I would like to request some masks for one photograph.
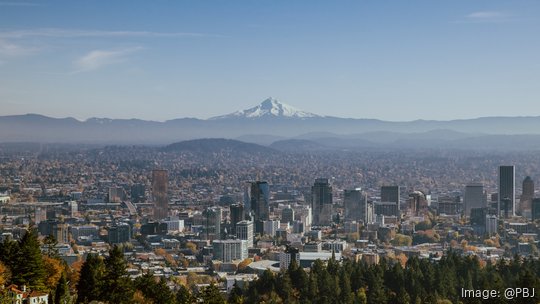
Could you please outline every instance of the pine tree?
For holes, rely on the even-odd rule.
[[[103,261],[100,257],[94,254],[88,254],[87,258],[81,269],[79,281],[77,285],[77,303],[88,303],[94,300],[99,300],[102,287],[105,268]]]
[[[109,252],[109,256],[105,260],[105,272],[103,280],[104,286],[107,286],[102,291],[102,295],[101,299],[113,303],[130,303],[134,293],[134,291],[131,280],[127,276],[126,263],[122,252],[118,246],[114,246]]]
[[[227,303],[232,304],[240,304],[244,303],[244,301],[243,290],[238,286],[238,282],[235,281],[235,283],[229,295]]]
[[[4,242],[0,244],[0,262],[4,262],[3,263],[8,269],[12,270],[16,267],[17,263],[17,258],[19,254],[19,243],[16,241],[9,239],[5,239]]]
[[[179,289],[176,294],[176,302],[179,304],[190,304],[194,302],[195,302],[195,300],[192,295],[189,289],[183,285],[180,285]]]
[[[204,288],[200,294],[199,298],[202,300],[202,303],[207,304],[226,304],[225,300],[222,296],[218,288],[215,284],[212,283],[211,285]]]
[[[161,279],[157,282],[152,274],[148,273],[136,279],[134,283],[135,287],[136,288],[141,291],[145,298],[151,300],[155,303],[171,304],[175,304],[175,298],[172,292],[166,283],[165,279]]]
[[[24,236],[19,243],[19,248],[17,257],[15,257],[15,264],[11,270],[13,275],[12,279],[13,283],[20,286],[25,285],[29,287],[30,289],[40,291],[47,291],[45,285],[46,273],[40,247],[40,243],[37,237],[37,233],[34,229],[30,229]]]
[[[63,304],[70,303],[69,287],[67,282],[66,275],[67,274],[63,273],[56,287],[54,294],[54,304]]]
[[[340,273],[340,281],[339,279],[340,287],[340,293],[339,302],[341,303],[348,304],[352,304],[353,302],[353,294],[351,290],[351,284],[349,274],[343,269],[345,268],[341,268]]]
[[[286,303],[293,303],[294,301],[293,294],[293,290],[291,280],[288,273],[286,272],[281,272],[276,282],[276,290],[281,299]]]

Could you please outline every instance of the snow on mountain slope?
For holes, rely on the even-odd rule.
[[[280,102],[270,97],[257,106],[249,109],[237,111],[228,115],[218,116],[210,118],[212,120],[220,119],[241,118],[255,118],[270,117],[293,118],[306,118],[319,117],[318,115],[300,110],[289,105]]]

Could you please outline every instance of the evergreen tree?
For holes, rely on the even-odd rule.
[[[136,279],[134,283],[136,289],[140,290],[146,299],[150,299],[155,303],[171,304],[175,304],[175,298],[172,292],[166,283],[165,279],[161,279],[157,282],[153,275],[148,273]]]
[[[385,291],[383,279],[379,273],[379,266],[375,266],[370,269],[367,276],[368,284],[368,289],[367,298],[369,304],[383,304],[387,303],[386,291]]]
[[[43,244],[45,248],[45,254],[50,257],[55,258],[59,258],[59,254],[58,250],[55,246],[59,243],[53,235],[47,235],[43,240]]]
[[[190,304],[194,302],[195,300],[192,295],[189,289],[183,285],[180,285],[180,286],[176,294],[176,302],[179,304]]]
[[[226,304],[225,300],[222,296],[218,288],[215,284],[212,283],[211,285],[204,288],[201,292],[199,298],[204,304]]]
[[[35,229],[31,228],[23,237],[19,243],[17,256],[15,258],[15,265],[11,268],[12,274],[12,282],[20,286],[25,285],[33,290],[43,291],[47,291],[45,283],[46,277],[46,273],[40,247],[40,243],[37,237],[37,233]]]
[[[131,280],[127,276],[126,263],[122,252],[118,246],[114,246],[109,252],[109,256],[105,260],[105,273],[103,279],[103,284],[107,287],[102,289],[102,294],[101,299],[112,303],[130,303],[133,296],[134,292]]]
[[[103,279],[105,268],[103,261],[100,257],[94,254],[88,254],[87,258],[82,267],[80,272],[80,276],[79,281],[77,285],[77,303],[88,303],[94,300],[99,300],[102,287],[103,283]]]
[[[244,301],[243,290],[238,286],[238,282],[235,281],[235,283],[229,295],[227,303],[232,304],[240,304],[244,303]]]
[[[54,304],[65,304],[70,303],[71,298],[70,300],[69,288],[66,277],[66,273],[63,273],[56,287],[54,294]]]
[[[16,268],[17,264],[17,258],[19,254],[19,243],[11,239],[5,239],[4,242],[0,244],[0,262],[4,262],[3,263],[8,269],[13,270]]]
[[[281,272],[279,276],[276,281],[276,290],[281,299],[286,303],[294,303],[295,301],[294,296],[293,289],[290,276],[287,272]]]
[[[339,302],[341,303],[348,304],[352,304],[353,302],[353,294],[351,290],[351,284],[350,280],[349,275],[344,269],[345,268],[341,268],[339,279],[340,277],[339,284],[340,293]]]

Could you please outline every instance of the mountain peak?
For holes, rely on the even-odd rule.
[[[239,118],[257,118],[268,117],[291,118],[306,118],[319,117],[318,115],[300,110],[294,107],[280,102],[276,99],[269,97],[255,107],[244,110],[237,111],[233,113],[226,115],[210,118],[214,120],[216,119]]]

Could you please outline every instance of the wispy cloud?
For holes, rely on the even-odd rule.
[[[76,69],[72,74],[89,71],[97,70],[104,67],[114,64],[123,62],[127,60],[128,56],[133,53],[142,49],[142,47],[133,47],[129,48],[114,50],[94,50],[90,52],[78,59],[74,61],[74,65]]]
[[[35,47],[31,47],[23,46],[23,45],[11,42],[4,39],[0,39],[0,57],[11,57],[28,55],[33,53],[37,51],[39,49]]]
[[[478,11],[469,14],[456,21],[458,23],[500,23],[505,22],[511,20],[512,16],[506,13],[498,11]]]
[[[41,28],[37,29],[17,30],[0,31],[0,38],[13,39],[20,39],[30,37],[62,38],[90,38],[94,37],[99,38],[117,38],[122,37],[127,38],[132,37],[149,38],[186,37],[211,36],[203,33],[181,32],[163,32],[141,31],[113,31],[91,30],[61,29],[55,28]]]
[[[15,1],[0,1],[0,6],[9,6],[28,7],[41,6],[41,4],[29,2]]]

